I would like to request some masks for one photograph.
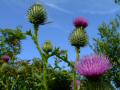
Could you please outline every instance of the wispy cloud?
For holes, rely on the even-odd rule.
[[[113,14],[118,12],[119,10],[120,12],[120,7],[114,7],[114,6],[112,2],[111,4],[109,1],[109,5],[106,6],[108,7],[104,6],[103,5],[103,0],[102,1],[98,1],[100,2],[98,3],[97,4],[95,0],[92,1],[96,4],[92,6],[87,5],[86,2],[87,1],[82,2],[84,3],[84,6],[82,5],[79,6],[79,8],[80,9],[76,9],[74,8],[78,8],[78,5],[79,1],[77,0],[78,2],[77,1],[75,5],[77,6],[74,6],[74,4],[72,10],[70,5],[69,9],[66,9],[65,8],[66,6],[64,4],[64,8],[62,7],[59,6],[57,2],[59,2],[61,1],[57,1],[53,0],[52,1],[46,0],[47,1],[41,0],[43,3],[45,5],[52,8],[64,13],[69,14],[75,15],[73,14],[76,13],[81,13],[85,14],[100,15]],[[85,6],[86,4],[88,8],[85,7],[86,8],[82,8]],[[69,4],[67,3],[67,4],[62,2],[61,3],[68,5]],[[68,3],[73,3],[71,2],[69,1],[70,2]],[[91,1],[92,0],[88,1],[91,2]],[[68,1],[65,1],[67,2],[68,2]],[[107,0],[106,2],[108,2]],[[112,4],[113,6],[111,6]],[[111,8],[112,7],[114,8]],[[67,7],[68,8],[68,6]]]
[[[96,16],[96,14],[100,15],[113,14],[118,12],[119,10],[120,12],[120,8],[118,8],[120,7],[109,10],[108,10],[103,11],[105,10],[101,11],[93,10],[95,11],[89,10],[82,10],[78,12],[80,12],[90,14],[95,14]]]
[[[50,3],[46,3],[44,4],[50,7],[55,9],[64,13],[71,14],[72,14],[74,13],[70,11],[60,7],[54,4]]]

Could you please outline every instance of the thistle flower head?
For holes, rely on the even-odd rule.
[[[79,28],[76,29],[71,33],[69,38],[71,45],[79,48],[80,47],[84,47],[88,42],[88,38],[85,32]]]
[[[10,59],[11,58],[7,55],[3,55],[2,58],[3,61],[8,62]]]
[[[85,28],[89,25],[88,24],[87,20],[82,17],[79,17],[75,19],[74,22],[73,22],[75,27],[81,27]]]
[[[81,59],[81,61],[77,62],[76,66],[76,70],[78,74],[82,75],[89,78],[96,78],[101,76],[107,71],[111,68],[111,65],[108,58],[104,55],[93,55],[91,56],[87,56]]]
[[[42,49],[43,49],[44,52],[48,53],[52,51],[53,47],[51,42],[50,41],[46,41],[43,45]]]
[[[46,12],[42,5],[41,4],[37,4],[37,3],[33,5],[32,5],[30,9],[28,11],[28,17],[29,21],[35,25],[37,25],[44,24],[46,20]]]

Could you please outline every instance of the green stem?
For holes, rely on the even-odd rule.
[[[46,80],[47,74],[47,67],[46,69],[47,65],[47,62],[48,58],[46,58],[46,57],[42,51],[38,42],[38,29],[39,25],[34,25],[34,35],[32,37],[33,40],[36,46],[36,47],[38,50],[40,54],[40,55],[44,61],[43,70],[43,72],[44,76],[43,74],[44,86],[45,90],[48,90],[47,83],[47,78]]]
[[[77,90],[76,79],[76,73],[74,69],[73,76],[73,80],[74,86],[74,90]]]
[[[35,44],[37,49],[38,49],[39,52],[41,57],[43,56],[43,55],[42,51],[38,42],[38,28],[39,26],[38,25],[34,25],[34,36],[33,34],[32,38]]]
[[[46,59],[43,59],[45,56],[44,55],[41,50],[40,45],[39,47],[38,41],[34,41],[35,44],[42,58],[44,61],[43,70],[43,74],[44,74],[43,78],[44,82],[44,86],[45,90],[49,90],[47,88],[47,83],[46,79],[47,73],[46,68],[47,64],[47,60]]]
[[[43,74],[44,86],[45,90],[48,90],[47,83],[47,78],[46,80],[47,76],[47,67],[46,69],[47,65],[47,59],[45,59],[44,61],[43,70],[44,68],[43,72],[44,76]]]
[[[73,71],[74,71],[73,74],[73,78],[74,86],[74,90],[77,90],[76,79],[76,70],[75,65]],[[76,62],[77,60],[76,64],[77,63],[80,57],[80,48],[76,47],[75,50],[76,48]]]
[[[9,90],[8,78],[6,80],[6,86],[7,84],[6,89],[7,90]]]
[[[80,48],[76,47],[75,50],[76,48],[76,60],[78,61],[80,58]]]
[[[34,33],[38,40],[38,31],[39,25],[34,25]]]
[[[15,81],[13,81],[11,90],[14,90]]]

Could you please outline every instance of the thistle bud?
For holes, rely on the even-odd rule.
[[[88,40],[87,36],[85,32],[79,28],[76,28],[71,34],[69,40],[70,38],[70,41],[71,45],[77,47],[78,48],[83,47],[87,44]]]
[[[40,4],[35,4],[33,5],[32,5],[30,9],[28,11],[28,17],[29,21],[35,25],[37,25],[44,24],[46,20],[46,12],[42,5]]]
[[[51,42],[50,41],[46,41],[43,46],[42,48],[45,53],[48,53],[52,51],[53,47]]]

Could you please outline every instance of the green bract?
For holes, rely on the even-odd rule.
[[[82,47],[83,47],[87,44],[88,40],[86,33],[80,28],[76,28],[71,34],[69,40],[70,38],[70,41],[71,45],[77,47],[77,48]]]
[[[40,4],[36,4],[32,5],[28,11],[28,17],[29,21],[35,25],[37,25],[44,24],[46,20],[46,12],[42,5]]]

